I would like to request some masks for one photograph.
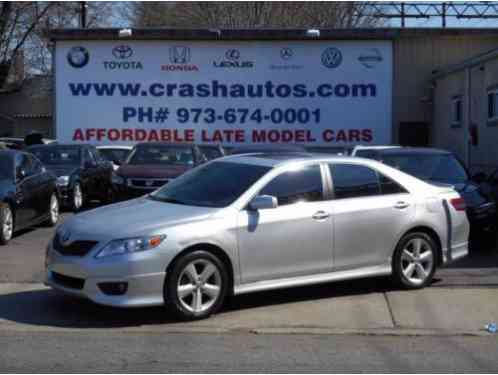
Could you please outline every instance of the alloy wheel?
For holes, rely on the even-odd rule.
[[[83,196],[81,188],[79,184],[74,185],[73,196],[74,207],[77,211],[78,210],[82,207],[83,201]]]
[[[4,219],[3,223],[2,228],[3,237],[5,241],[9,241],[12,237],[13,231],[14,222],[13,224],[13,217],[12,212],[9,207],[6,207],[5,210],[4,215]]]
[[[198,259],[189,263],[182,271],[178,279],[177,290],[177,294],[181,305],[189,311],[197,314],[209,310],[216,302],[222,290],[222,280],[220,271],[214,263],[205,259]]]
[[[50,218],[52,223],[55,224],[57,223],[59,216],[59,207],[58,200],[55,194],[54,193],[51,197],[50,208]]]
[[[424,283],[431,273],[434,263],[434,253],[429,242],[422,238],[416,237],[407,242],[402,251],[401,256],[401,268],[404,275],[407,279],[409,281],[415,285],[420,285]]]

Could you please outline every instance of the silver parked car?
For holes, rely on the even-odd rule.
[[[181,317],[191,319],[204,318],[219,309],[227,295],[364,277],[390,274],[403,287],[413,289],[428,286],[437,266],[467,255],[469,227],[462,198],[451,188],[434,186],[376,161],[356,158],[306,154],[258,154],[223,157],[193,169],[148,196],[75,215],[59,227],[47,250],[46,283],[57,290],[88,298],[97,303],[119,307],[166,305]]]

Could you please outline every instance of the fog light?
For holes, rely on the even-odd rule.
[[[114,296],[126,294],[128,286],[128,283],[124,282],[105,282],[103,283],[99,283],[98,286],[103,293],[107,295],[112,295]]]

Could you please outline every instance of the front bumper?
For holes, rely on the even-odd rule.
[[[163,289],[166,273],[162,271],[156,272],[147,272],[148,265],[154,261],[152,254],[135,254],[120,258],[96,260],[91,254],[83,257],[59,255],[49,244],[45,265],[45,284],[63,293],[88,299],[99,304],[118,307],[139,307],[160,305],[164,304]],[[127,287],[125,293],[120,295],[112,295],[105,293],[100,285],[104,283],[124,283]]]

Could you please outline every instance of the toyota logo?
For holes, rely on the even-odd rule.
[[[225,56],[228,60],[237,60],[240,58],[240,54],[239,50],[235,49],[230,49],[226,51]]]
[[[115,47],[114,47],[112,51],[113,56],[118,59],[126,59],[130,58],[133,54],[133,51],[131,47],[127,45],[120,45]]]
[[[322,63],[325,67],[330,68],[335,68],[339,66],[341,64],[342,60],[342,54],[339,49],[338,49],[334,47],[330,47],[323,51],[321,58]]]
[[[293,50],[290,48],[285,47],[280,50],[280,55],[283,60],[288,60],[292,58],[293,54]]]
[[[89,61],[89,53],[88,51],[85,47],[79,46],[70,49],[67,55],[67,60],[70,66],[74,68],[81,68],[85,66]]]

